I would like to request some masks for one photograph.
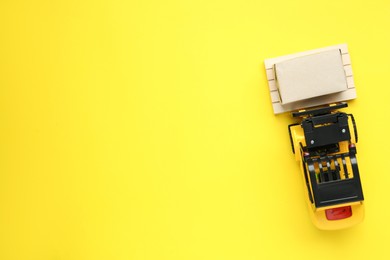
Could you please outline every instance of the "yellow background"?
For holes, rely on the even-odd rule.
[[[390,69],[390,1],[257,1],[253,0],[221,1],[200,0],[196,1],[22,1],[2,0],[0,4],[0,259],[338,259],[389,259],[390,221],[389,119]],[[359,131],[358,158],[366,201],[366,219],[362,224],[347,230],[327,232],[317,230],[310,221],[298,164],[291,153],[287,125],[293,121],[289,115],[273,116],[263,65],[263,59],[344,42],[348,43],[359,98],[351,103],[348,111],[355,114]]]

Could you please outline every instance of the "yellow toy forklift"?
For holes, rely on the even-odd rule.
[[[356,146],[358,139],[357,127],[353,115],[340,111],[349,105],[344,101],[356,98],[356,93],[353,82],[349,56],[346,44],[270,59],[265,62],[272,103],[275,114],[291,112],[293,118],[297,119],[298,123],[290,124],[288,128],[293,154],[300,165],[310,216],[315,226],[324,230],[335,230],[350,227],[362,221],[364,217],[364,199],[356,155],[357,151]]]
[[[353,115],[338,111],[339,108],[347,107],[346,103],[331,105],[325,107],[301,111],[292,113],[292,116],[301,120],[301,122],[296,124],[292,124],[288,127],[292,146],[292,150],[295,155],[296,160],[300,162],[303,177],[307,192],[307,200],[309,204],[310,211],[310,215],[314,224],[321,229],[339,229],[348,227],[356,224],[362,221],[364,216],[363,207],[363,194],[356,155],[357,151],[356,146],[358,139],[357,129]],[[353,128],[353,134],[350,133]]]

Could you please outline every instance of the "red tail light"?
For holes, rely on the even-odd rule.
[[[347,218],[351,216],[352,216],[352,211],[351,206],[347,206],[343,207],[335,208],[325,210],[327,220],[338,220]]]

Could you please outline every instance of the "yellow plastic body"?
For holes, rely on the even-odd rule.
[[[306,183],[305,186],[305,194],[307,203],[308,203],[310,215],[312,221],[316,227],[322,230],[334,230],[346,228],[350,227],[359,223],[364,219],[364,208],[363,201],[354,202],[352,203],[342,204],[326,207],[316,208],[314,203],[311,203],[308,193],[306,190]],[[291,127],[291,132],[293,144],[295,152],[295,159],[300,162],[301,174],[305,184],[304,168],[303,170],[304,165],[302,162],[303,159],[300,150],[300,142],[304,146],[306,146],[303,129],[300,125],[296,125]],[[352,210],[352,215],[348,218],[337,220],[328,220],[326,217],[325,210],[333,208],[343,207],[344,206],[351,206]],[[348,152],[348,141],[344,141],[339,143],[340,151],[337,153],[343,153]],[[350,168],[348,172],[352,172]],[[312,189],[311,184],[309,189]]]

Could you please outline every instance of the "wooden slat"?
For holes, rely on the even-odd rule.
[[[349,77],[353,75],[352,72],[352,66],[350,65],[345,65],[344,68],[346,76],[347,77]]]
[[[268,81],[268,83],[270,91],[273,91],[277,90],[276,81],[275,80],[272,80]]]
[[[276,89],[275,91],[272,91],[270,92],[271,96],[272,103],[279,102],[280,102],[280,98],[279,93]]]
[[[348,54],[343,54],[342,57],[343,65],[349,65],[351,64],[350,55]]]
[[[267,69],[266,71],[268,80],[274,80],[275,78],[274,71],[272,67],[271,69]]]
[[[352,76],[346,78],[347,80],[347,85],[349,89],[354,88],[355,88],[355,85],[354,80]]]
[[[280,103],[274,103],[272,104],[274,111],[275,114],[277,114],[296,110],[309,107],[322,105],[337,102],[345,101],[354,99],[357,97],[355,88],[351,88],[353,89],[348,89],[345,91],[329,95],[318,97],[314,99],[310,99],[297,102],[283,105]]]

